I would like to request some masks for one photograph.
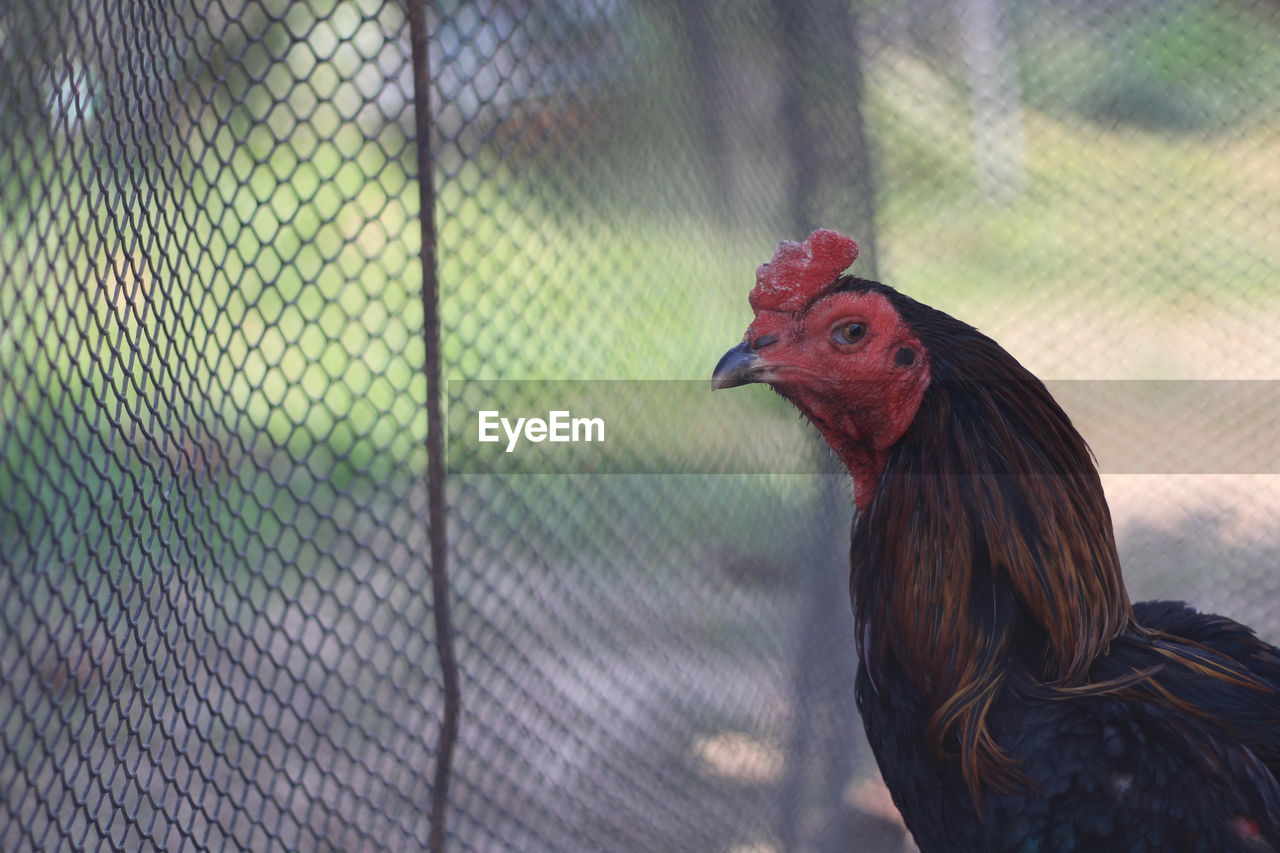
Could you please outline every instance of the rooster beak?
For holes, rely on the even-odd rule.
[[[743,342],[726,352],[715,366],[711,382],[713,390],[727,389],[763,380],[765,366],[759,355],[752,350],[747,342]]]

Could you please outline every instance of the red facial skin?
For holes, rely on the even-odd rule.
[[[856,503],[861,513],[869,507],[877,482],[884,469],[889,449],[901,438],[915,416],[929,382],[928,353],[883,295],[875,293],[835,292],[795,311],[758,310],[745,338],[753,344],[770,335],[778,340],[756,349],[765,369],[761,378],[797,406],[819,430],[849,470],[854,482]],[[866,325],[865,334],[853,344],[842,341],[839,330],[854,322]],[[905,347],[915,352],[912,364],[898,364],[896,354]]]

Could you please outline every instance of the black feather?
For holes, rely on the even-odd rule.
[[[844,278],[835,289],[882,292],[924,345],[932,380],[911,428],[891,451],[870,506],[853,531],[851,585],[863,648],[856,692],[869,740],[889,789],[923,853],[978,851],[1205,851],[1280,851],[1280,652],[1237,623],[1169,601],[1130,605],[1120,573],[1109,513],[1089,450],[1043,385],[994,342],[964,324],[875,282]]]

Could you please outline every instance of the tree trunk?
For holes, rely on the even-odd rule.
[[[841,468],[818,440],[813,443],[824,473],[814,491],[812,516],[816,521],[810,550],[799,557],[808,585],[798,610],[792,693],[795,711],[780,795],[778,841],[782,850],[800,849],[822,843],[823,828],[839,824],[848,814],[841,796],[852,776],[861,732],[853,689],[857,664],[848,582],[847,533],[852,510]],[[857,274],[877,278],[872,160],[862,110],[863,80],[857,18],[847,0],[773,0],[772,6],[782,65],[782,145],[790,171],[784,215],[792,239],[800,240],[816,227],[830,227],[856,237],[861,248]]]
[[[787,195],[787,218],[796,240],[805,237],[814,227],[831,227],[854,236],[860,244],[859,271],[864,277],[878,278],[875,231],[873,166],[862,109],[863,93],[862,60],[857,17],[846,0],[814,0],[808,3],[772,0],[784,66],[781,70],[783,139],[791,171]]]
[[[701,117],[700,128],[702,132],[702,164],[707,171],[714,210],[723,222],[728,220],[731,209],[732,184],[731,155],[725,124],[722,70],[716,38],[718,28],[711,26],[713,11],[709,6],[709,0],[680,0],[675,4],[693,77],[692,81]]]
[[[1024,186],[1024,141],[1021,111],[1021,94],[1015,64],[1009,50],[1005,16],[1000,0],[960,0],[957,11],[969,79],[977,180],[981,191],[992,201],[1006,201],[1019,194]]]

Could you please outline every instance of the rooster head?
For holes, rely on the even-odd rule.
[[[852,473],[859,507],[865,509],[890,447],[900,439],[915,416],[930,379],[929,355],[918,337],[878,285],[842,274],[858,256],[858,245],[851,239],[829,230],[817,230],[802,243],[782,242],[770,262],[759,267],[749,300],[755,316],[742,341],[723,355],[712,374],[713,389],[730,388],[750,383],[765,383],[793,403],[821,432]]]

